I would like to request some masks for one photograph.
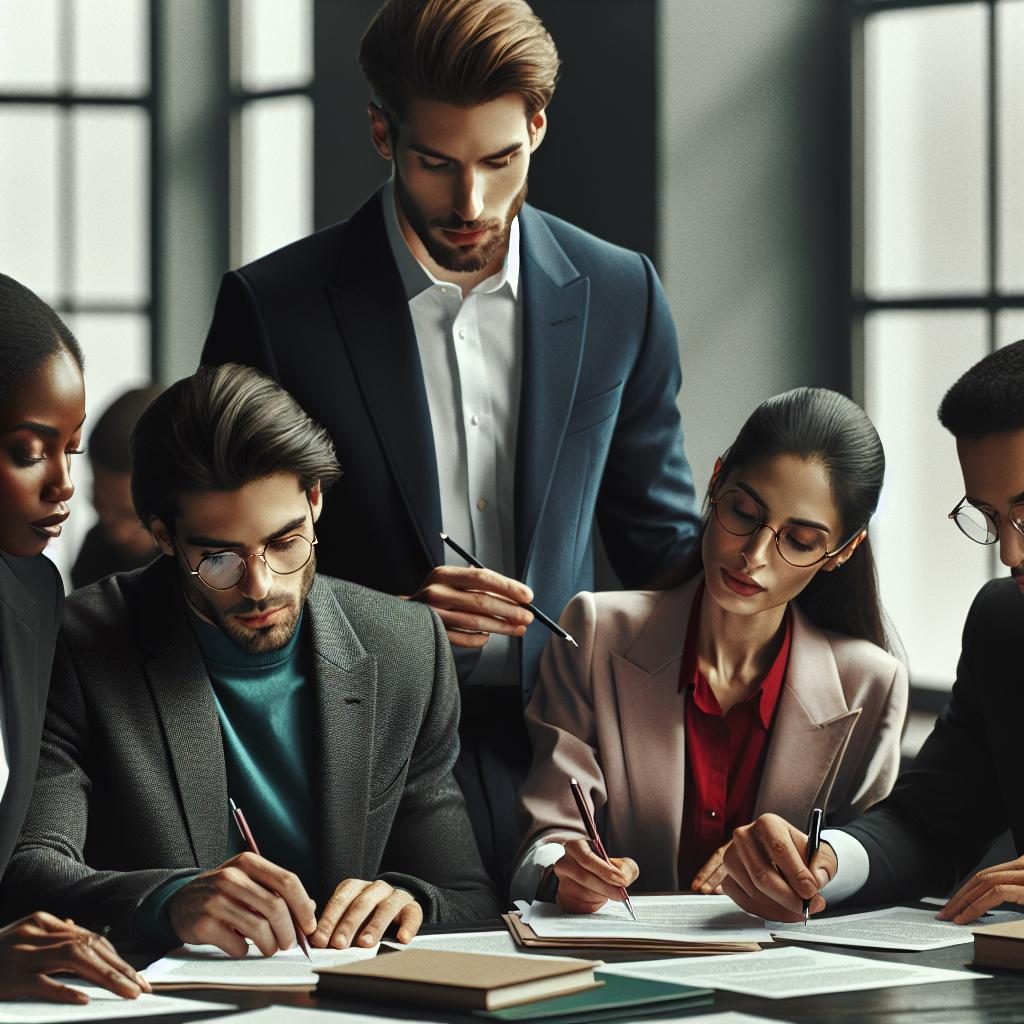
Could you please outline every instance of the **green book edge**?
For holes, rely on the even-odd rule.
[[[488,1019],[508,1021],[558,1021],[567,1024],[571,1021],[581,1022],[621,1017],[626,1010],[635,1015],[666,1012],[675,1009],[712,1002],[713,993],[711,989],[598,971],[594,978],[605,983],[601,987],[493,1011],[475,1010],[474,1014]]]

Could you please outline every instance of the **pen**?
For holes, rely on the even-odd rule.
[[[570,782],[571,791],[595,853],[611,866],[611,862],[598,833],[593,815],[576,778],[572,778]],[[619,888],[624,903],[632,918],[636,923],[637,917],[625,887],[621,886]]]
[[[526,603],[522,605],[533,614],[536,619],[557,635],[577,647],[579,646],[572,636],[563,629],[553,620],[531,603]],[[445,533],[441,533],[440,536],[443,542],[471,565],[479,569],[487,568]]]
[[[815,807],[811,812],[807,828],[808,840],[806,863],[809,868],[814,857],[819,850],[823,823],[823,810]],[[810,900],[804,899],[803,904],[803,923],[806,928],[808,921]]]
[[[234,820],[249,851],[258,856],[262,856],[242,811],[229,796],[229,802]],[[297,942],[307,958],[311,961],[311,952],[306,936],[289,907],[289,912],[295,932]]]

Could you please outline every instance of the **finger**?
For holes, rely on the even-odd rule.
[[[379,904],[387,900],[394,892],[393,888],[387,883],[378,880],[371,883],[356,896],[346,909],[335,929],[332,945],[336,945],[336,940],[340,938],[342,944],[337,948],[346,948],[354,942],[356,935],[365,929],[369,920]]]
[[[354,944],[364,947],[371,947],[379,942],[385,932],[405,906],[412,901],[412,897],[409,893],[399,890],[392,890],[391,894],[379,902],[369,915],[365,923],[361,925],[355,933]]]
[[[58,970],[68,970],[124,998],[136,999],[142,990],[132,977],[110,964],[85,939],[78,938],[65,942],[55,956],[47,958],[51,964],[46,973],[52,973]]]
[[[614,863],[610,864],[594,852],[589,842],[585,840],[573,840],[563,844],[567,855],[555,863],[562,863],[568,858],[570,863],[577,865],[607,884],[613,886],[627,886],[636,876],[631,877],[622,868]],[[619,864],[627,863],[635,868],[635,863],[627,858],[619,858]]]
[[[11,993],[18,998],[27,998],[68,1005],[86,1005],[89,1001],[88,995],[82,991],[57,982],[41,974],[32,979],[32,983],[16,993]]]
[[[448,628],[446,630],[450,645],[454,647],[467,648],[473,649],[478,648],[483,648],[487,643],[489,639],[489,633],[481,633],[469,632]]]
[[[639,868],[635,861],[627,857],[614,857],[610,859],[612,865],[625,879],[625,887],[632,885],[639,876]]]
[[[937,916],[938,920],[951,920],[973,902],[986,887],[982,874],[980,872],[964,882],[939,912]]]
[[[802,921],[802,902],[799,911],[780,904],[765,896],[749,878],[740,879],[730,871],[723,880],[721,886],[722,892],[741,908],[751,914],[768,920],[792,923]],[[817,894],[809,903],[809,914],[819,913],[826,908],[826,900]]]
[[[602,905],[608,900],[622,901],[621,885],[608,882],[581,864],[566,856],[556,862],[553,869],[559,881],[559,893],[566,882],[574,883],[579,894],[577,898],[592,902],[598,902]]]
[[[152,992],[152,987],[148,981],[119,955],[113,945],[104,936],[96,935],[92,947],[99,958],[107,963],[112,969],[117,970],[129,978],[144,992]]]
[[[244,853],[235,859],[248,876],[279,897],[287,904],[285,911],[290,911],[306,934],[312,932],[316,926],[315,904],[306,891],[297,875],[255,854]],[[289,922],[284,936],[294,933],[294,929]]]
[[[473,591],[464,591],[443,587],[432,587],[424,591],[424,601],[440,613],[448,611],[447,617],[461,628],[472,629],[485,628],[478,623],[499,625],[509,629],[518,628],[523,629],[533,621],[532,613],[518,605],[489,594]]]
[[[1020,903],[1024,902],[1024,885],[1013,885],[1003,882],[993,885],[977,895],[973,902],[968,905],[953,917],[953,922],[957,924],[965,924],[975,920],[979,917],[996,907],[1005,902]]]
[[[413,899],[403,907],[395,919],[398,926],[396,936],[401,943],[409,943],[418,932],[423,922],[423,909],[416,900]]]
[[[247,957],[249,948],[244,937],[223,921],[210,917],[202,922],[196,936],[202,944],[215,946],[221,950],[229,957],[233,959],[243,959]]]
[[[332,944],[336,926],[352,901],[370,883],[362,879],[346,879],[338,885],[324,907],[310,940],[313,945],[322,948]]]
[[[723,855],[724,847],[719,847],[699,870],[691,882],[691,890],[696,891],[708,891],[712,886],[720,883],[721,877],[714,882],[711,881],[718,873],[724,873],[723,864]]]
[[[770,826],[759,828],[759,823],[738,829],[731,846],[738,850],[745,874],[752,884],[772,902],[793,912],[802,910],[802,899],[811,899],[818,891],[817,881],[804,864],[790,834],[788,825],[780,820],[784,828]],[[749,840],[738,842],[736,836],[744,829],[750,829]]]
[[[571,879],[567,879],[564,883],[560,881],[556,896],[556,902],[566,912],[578,914],[586,914],[593,913],[600,909],[608,902],[602,897],[595,898],[593,892],[580,886]]]
[[[225,870],[218,881],[216,889],[203,903],[203,913],[216,919],[247,938],[251,939],[264,956],[271,956],[280,949],[288,949],[295,941],[294,927],[285,902],[280,896],[261,885],[241,872]]]
[[[534,594],[529,587],[518,581],[490,569],[447,565],[437,567],[428,577],[421,591],[435,584],[441,584],[457,590],[472,591],[485,591],[503,598],[509,602],[520,605],[532,602]]]

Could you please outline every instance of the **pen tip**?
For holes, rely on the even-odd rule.
[[[237,806],[233,798],[229,797],[229,801],[230,807],[233,812],[237,811]]]
[[[574,647],[579,648],[579,645],[571,635],[566,634],[566,640],[571,643]]]
[[[442,541],[446,541],[448,538],[446,533],[442,532],[439,535],[442,540]]]
[[[571,784],[574,785],[578,785],[578,781],[575,777],[571,777]]]

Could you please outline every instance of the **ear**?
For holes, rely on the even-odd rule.
[[[149,523],[149,530],[155,542],[163,554],[173,556],[175,551],[172,536],[170,531],[162,520],[154,516]]]
[[[838,553],[826,561],[822,567],[824,571],[831,572],[841,567],[852,555],[868,535],[865,528],[858,534]]]
[[[548,121],[546,110],[541,110],[536,113],[530,118],[528,126],[530,138],[530,152],[534,153],[541,143],[546,133]]]
[[[367,108],[370,124],[371,140],[374,147],[381,157],[388,160],[393,160],[394,155],[391,138],[391,126],[387,115],[383,107],[378,103],[371,101]]]
[[[323,503],[323,496],[320,481],[318,481],[309,490],[307,495],[312,512],[312,517],[314,525],[319,519],[322,511]]]

